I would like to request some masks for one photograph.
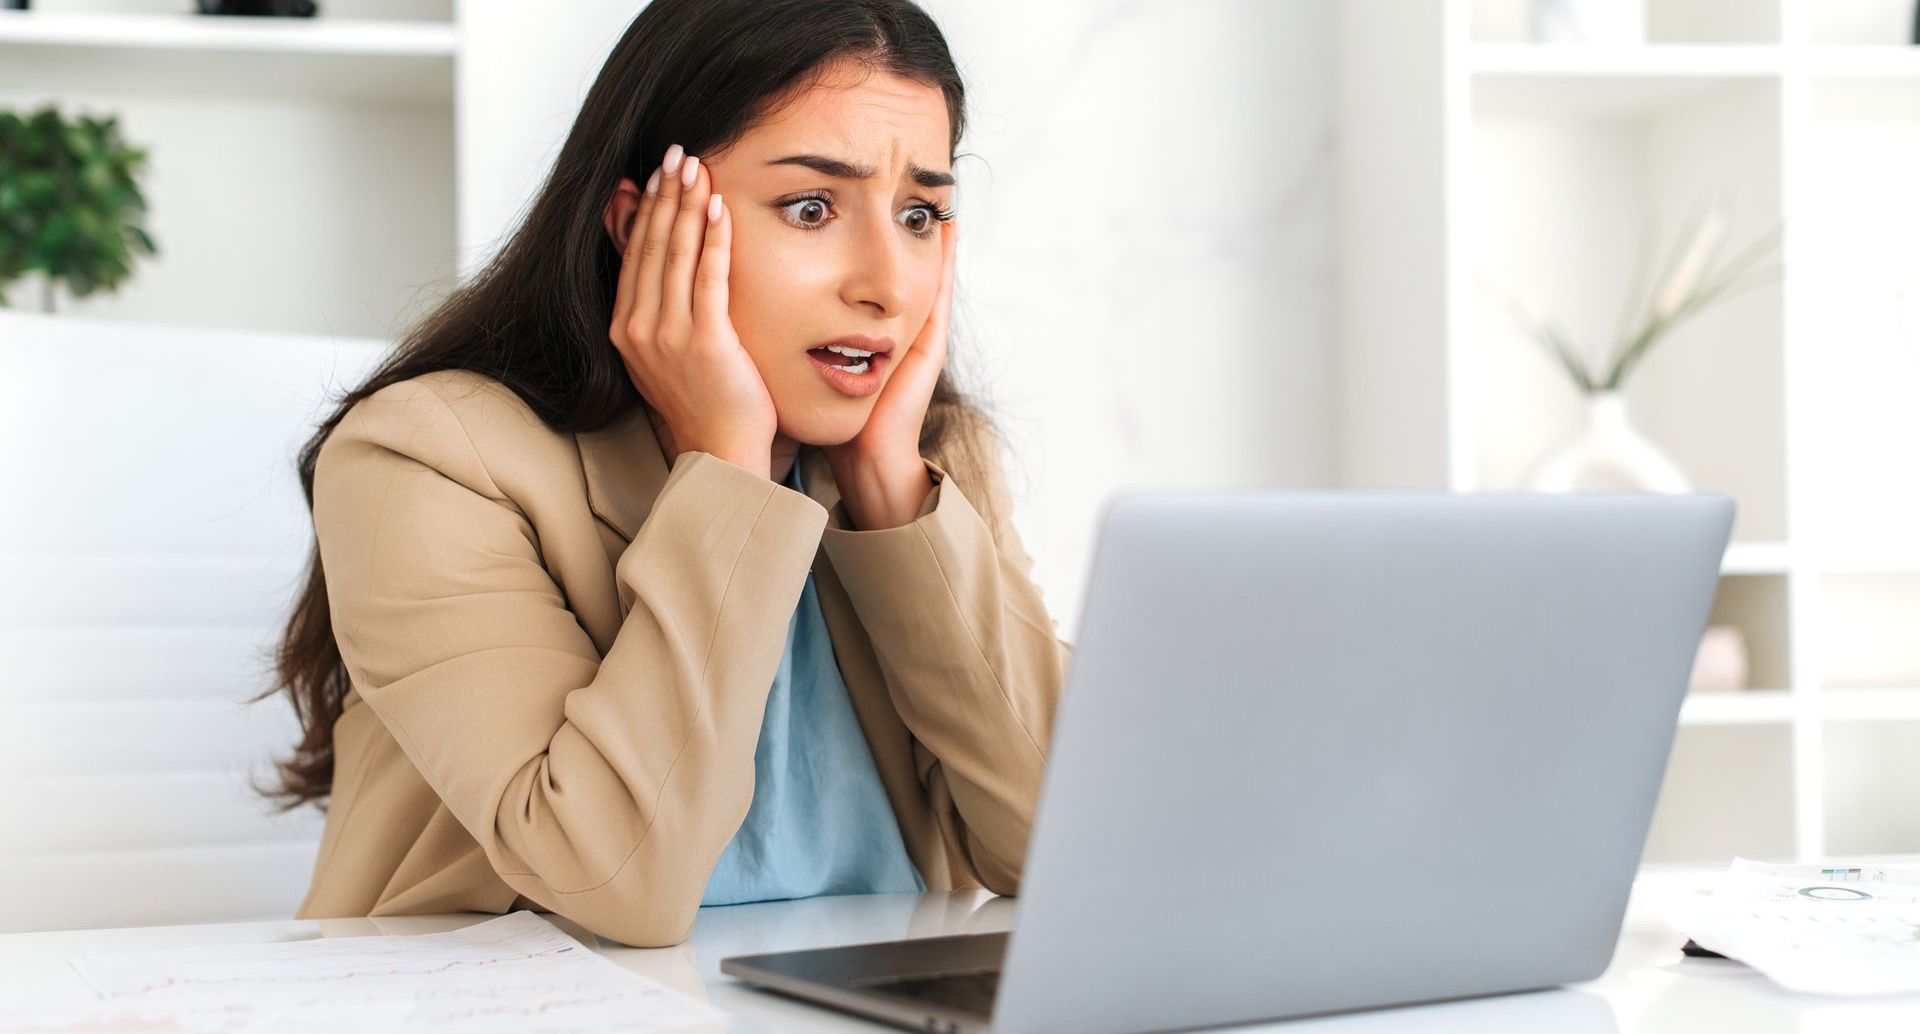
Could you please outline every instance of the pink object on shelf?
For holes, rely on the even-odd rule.
[[[1697,653],[1689,685],[1689,692],[1727,692],[1746,688],[1749,670],[1747,646],[1743,632],[1736,626],[1718,625],[1707,628]]]

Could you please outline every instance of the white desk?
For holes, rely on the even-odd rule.
[[[1920,997],[1855,1001],[1789,995],[1736,962],[1683,957],[1678,948],[1684,939],[1636,905],[1631,908],[1613,964],[1601,978],[1568,989],[1240,1028],[1299,1034],[1338,1032],[1609,1034],[1628,1032],[1851,1034],[1920,1030]],[[1008,929],[1015,901],[978,891],[947,894],[854,896],[704,909],[688,942],[672,948],[645,950],[606,945],[569,920],[550,915],[554,923],[622,965],[721,1007],[733,1016],[730,1034],[893,1029],[754,990],[718,972],[719,959],[727,955],[869,941]],[[492,918],[477,912],[437,916],[191,925],[0,935],[0,1003],[51,996],[85,1005],[92,994],[65,960],[75,954],[208,944],[443,931]],[[1705,870],[1644,875],[1641,886],[1664,880],[1698,881],[1710,875]]]

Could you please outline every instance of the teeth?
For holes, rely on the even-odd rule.
[[[864,374],[870,367],[870,362],[863,361],[857,364],[842,368],[847,372],[853,374]]]
[[[828,345],[826,349],[833,352],[851,357],[862,358],[870,357],[875,354],[874,352],[861,350],[848,347],[833,345]]]

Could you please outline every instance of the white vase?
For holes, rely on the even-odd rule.
[[[1576,433],[1539,460],[1522,481],[1527,490],[1538,492],[1634,491],[1664,493],[1686,493],[1692,491],[1690,482],[1674,462],[1632,426],[1619,391],[1602,391],[1586,396],[1583,423]]]

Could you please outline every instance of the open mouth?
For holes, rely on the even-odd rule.
[[[880,390],[883,379],[881,368],[889,358],[885,353],[858,354],[850,355],[823,347],[809,350],[807,354],[811,365],[818,371],[828,386],[843,395],[856,398],[871,396]]]
[[[809,354],[823,363],[841,368],[850,374],[863,374],[876,367],[883,361],[884,357],[876,353],[867,353],[860,350],[822,347],[809,350]]]

